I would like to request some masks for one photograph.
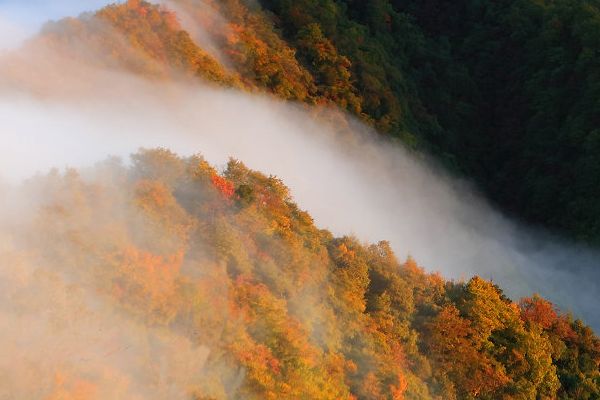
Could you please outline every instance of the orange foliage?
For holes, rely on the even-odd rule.
[[[566,341],[573,341],[577,339],[578,335],[574,330],[568,320],[566,316],[560,316],[556,321],[553,327],[553,331],[561,338]]]
[[[214,186],[222,193],[224,197],[228,198],[232,198],[235,192],[234,184],[230,181],[216,174],[211,176],[211,180]]]
[[[113,283],[112,293],[125,305],[129,308],[133,307],[137,310],[146,310],[161,321],[169,320],[173,315],[177,306],[175,301],[178,297],[178,289],[177,280],[183,257],[183,251],[168,257],[159,256],[148,252],[141,251],[133,247],[127,247],[118,257],[117,268]]]
[[[281,373],[281,362],[274,356],[269,348],[262,344],[257,344],[251,347],[238,348],[237,355],[241,362],[245,365],[257,364],[269,372],[277,375]]]
[[[408,387],[408,382],[406,378],[403,374],[399,373],[397,377],[397,385],[390,385],[390,391],[393,400],[402,400],[406,397],[404,395]]]
[[[381,388],[380,383],[377,377],[373,372],[369,372],[364,378],[362,384],[362,388],[365,398],[374,400],[382,397]]]
[[[91,400],[96,398],[97,387],[93,384],[85,380],[71,379],[67,375],[60,373],[56,373],[55,378],[55,388],[51,394],[43,400]]]
[[[538,324],[545,329],[550,328],[558,318],[556,311],[552,303],[536,295],[536,296],[529,298],[523,298],[520,303],[521,315],[522,320],[526,322],[530,321]]]
[[[428,325],[428,335],[426,339],[435,367],[448,374],[457,384],[461,390],[474,397],[489,394],[507,384],[509,379],[501,369],[487,356],[479,351],[481,345],[477,341],[477,333],[469,320],[461,317],[458,309],[453,304],[443,308],[440,312]]]
[[[136,188],[136,193],[140,201],[140,205],[145,208],[148,206],[160,208],[164,207],[173,199],[170,191],[164,184],[153,181],[144,180],[137,183]]]
[[[141,6],[141,1],[139,0],[127,0],[127,1],[126,5],[128,9],[135,10],[140,8]]]

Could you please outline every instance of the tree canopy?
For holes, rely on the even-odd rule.
[[[113,307],[130,321],[184,338],[193,345],[212,349],[202,370],[188,372],[201,377],[189,389],[189,399],[475,399],[592,399],[600,397],[600,341],[590,329],[537,295],[514,303],[496,285],[477,276],[465,282],[446,281],[440,275],[427,273],[412,259],[398,261],[388,243],[366,244],[352,237],[337,237],[315,226],[310,216],[295,204],[287,187],[278,179],[249,169],[240,162],[232,159],[222,172],[210,166],[200,155],[182,158],[163,148],[133,154],[130,168],[114,162],[103,163],[82,177],[77,171],[55,172],[31,180],[21,190],[37,193],[36,217],[22,227],[26,243],[36,244],[7,260],[16,266],[25,259],[37,260],[32,278],[15,284],[20,297],[38,290],[39,279],[64,280],[72,293],[91,290],[103,304]],[[82,389],[94,384],[94,374],[77,375],[72,378],[60,378],[53,398],[96,398]],[[57,323],[55,334],[72,328],[72,323]],[[162,360],[148,358],[149,366],[157,369]],[[36,308],[25,308],[21,312],[34,313]],[[242,371],[236,387],[230,385]]]

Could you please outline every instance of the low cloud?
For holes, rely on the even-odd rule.
[[[5,180],[14,182],[52,167],[87,166],[110,155],[124,157],[142,147],[165,147],[184,155],[200,152],[212,163],[224,165],[228,157],[238,158],[252,168],[277,175],[289,185],[297,202],[315,217],[317,224],[339,235],[351,233],[367,241],[389,240],[400,257],[410,254],[429,270],[438,270],[450,278],[467,278],[474,274],[493,279],[515,297],[538,292],[597,326],[600,318],[592,299],[598,288],[597,268],[600,258],[594,250],[561,242],[546,234],[532,231],[508,220],[487,204],[468,183],[449,176],[424,157],[409,153],[399,144],[382,138],[358,122],[336,122],[349,120],[330,110],[311,110],[277,101],[267,96],[250,95],[193,83],[149,82],[122,72],[95,68],[57,58],[40,70],[27,66],[16,68],[18,80],[6,75],[0,85],[5,88],[0,94],[0,115],[3,121],[2,145],[0,166]],[[23,81],[27,68],[33,68],[35,79]],[[61,75],[61,71],[70,71],[69,76]]]

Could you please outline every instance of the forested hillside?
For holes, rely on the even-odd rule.
[[[138,151],[127,164],[113,158],[87,169],[39,174],[16,187],[0,182],[0,263],[0,302],[0,397],[43,400],[162,399],[220,400],[224,399],[439,400],[600,399],[600,340],[588,325],[539,296],[511,300],[495,282],[476,276],[454,281],[423,269],[414,258],[398,260],[388,242],[368,243],[318,228],[280,179],[252,170],[236,159],[217,170],[200,155],[181,157],[165,148]],[[368,0],[166,0],[159,5],[141,0],[127,0],[87,14],[50,23],[19,52],[0,63],[7,88],[48,101],[39,107],[56,113],[49,91],[65,86],[56,104],[85,103],[77,112],[88,113],[98,92],[81,90],[78,85],[89,78],[90,88],[123,93],[109,84],[125,80],[162,83],[131,98],[131,103],[145,96],[177,97],[172,81],[187,89],[217,93],[196,83],[277,97],[336,121],[335,135],[351,126],[345,115],[327,111],[342,109],[382,133],[419,154],[432,154],[451,172],[475,181],[503,211],[585,242],[600,244],[600,2],[588,0]],[[107,141],[120,140],[144,124],[128,124],[116,117]],[[505,247],[491,246],[478,261],[496,257]],[[212,100],[207,96],[184,106],[195,110]],[[41,62],[48,54],[61,60],[51,67]],[[425,226],[452,236],[451,226]],[[214,125],[189,123],[198,131],[212,129]],[[55,124],[47,128],[66,130],[79,125]],[[48,75],[65,79],[44,87]],[[466,201],[476,198],[465,184]],[[534,259],[540,264],[558,251]],[[481,241],[503,241],[490,234]],[[77,70],[73,85],[66,75]],[[35,74],[45,68],[56,74]],[[185,103],[179,97],[168,105]]]
[[[68,44],[75,36],[96,47],[103,48],[108,56],[104,60],[153,77],[184,73],[229,86],[266,91],[283,98],[314,104],[335,104],[375,126],[381,132],[401,139],[407,146],[436,155],[448,168],[473,180],[504,210],[518,217],[592,243],[600,241],[600,142],[598,130],[600,123],[600,14],[598,0],[514,1],[373,0],[368,2],[348,0],[264,0],[258,3],[239,0],[171,0],[164,3],[186,18],[179,18],[175,12],[141,1],[131,0],[124,4],[110,6],[92,15],[47,26],[44,36],[56,43]],[[107,26],[117,29],[139,51],[131,58],[112,41],[104,40]],[[179,20],[184,20],[189,32],[182,28]],[[140,66],[140,54],[147,62]]]
[[[19,222],[0,251],[3,260],[11,262],[12,269],[2,269],[0,322],[7,352],[16,349],[21,356],[8,365],[0,361],[1,391],[24,398],[67,399],[143,398],[244,399],[595,399],[600,397],[600,340],[580,321],[559,312],[552,304],[536,296],[514,303],[494,284],[478,277],[462,282],[445,281],[440,275],[425,273],[413,259],[397,260],[388,243],[367,244],[350,237],[337,237],[315,226],[310,216],[294,203],[288,190],[279,179],[250,170],[234,159],[220,173],[198,156],[180,158],[165,149],[143,150],[132,156],[131,168],[110,159],[82,175],[78,171],[54,172],[29,180],[14,197],[31,199],[18,207],[34,213]],[[38,326],[11,339],[10,332],[28,322]],[[45,341],[34,340],[38,331],[52,333]],[[48,356],[42,363],[35,363],[40,351]]]

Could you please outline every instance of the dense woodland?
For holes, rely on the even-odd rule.
[[[464,282],[449,282],[420,268],[415,260],[397,260],[388,243],[364,244],[351,237],[337,238],[315,226],[310,216],[296,205],[281,180],[252,171],[233,159],[222,172],[214,169],[199,156],[183,159],[161,148],[134,154],[131,168],[109,161],[83,178],[75,171],[35,178],[22,190],[32,190],[43,202],[24,240],[35,244],[36,253],[16,256],[20,260],[34,260],[51,271],[16,284],[4,297],[36,292],[40,280],[83,282],[130,320],[147,327],[159,327],[211,351],[188,394],[194,400],[223,399],[600,399],[600,342],[591,329],[538,296],[512,301],[493,283],[477,277]],[[102,67],[124,68],[152,79],[186,79],[193,76],[211,84],[264,93],[309,105],[336,105],[417,151],[432,153],[455,172],[474,179],[506,211],[588,242],[600,242],[600,26],[600,2],[589,0],[459,0],[451,2],[438,0],[260,0],[171,0],[172,9],[136,0],[132,0],[89,14],[48,24],[39,39],[49,46]],[[71,393],[74,386],[65,377],[48,399],[92,398]],[[186,24],[192,24],[212,46],[204,45]],[[81,377],[71,376],[93,386],[94,374]],[[34,312],[36,307],[24,304],[21,313]],[[187,14],[185,22],[171,9]]]
[[[204,364],[195,368],[178,361],[196,379],[185,387],[189,399],[438,399],[600,399],[600,340],[580,321],[559,312],[550,302],[536,296],[513,303],[496,285],[477,276],[465,282],[447,282],[439,275],[426,273],[413,259],[397,260],[388,243],[364,244],[351,237],[337,237],[315,226],[310,216],[293,202],[289,191],[279,179],[247,169],[241,162],[232,159],[220,173],[198,156],[183,159],[166,150],[144,150],[132,156],[131,168],[112,159],[81,175],[75,170],[35,177],[21,189],[30,198],[38,198],[37,211],[17,240],[20,244],[10,254],[14,268],[4,272],[2,297],[9,299],[21,319],[47,310],[35,320],[46,321],[52,336],[87,328],[85,316],[99,314],[99,302],[131,323],[144,327],[130,346],[150,346],[144,389],[153,391],[167,360],[154,356],[147,329],[159,329],[169,340],[210,349]],[[105,370],[93,370],[78,357],[75,364],[89,368],[63,371],[65,376],[39,397],[52,400],[109,398],[93,385],[108,378]],[[39,303],[48,287],[55,288],[52,307]],[[40,381],[59,367],[50,364],[38,373]],[[117,387],[121,377],[108,374],[109,388]],[[33,363],[16,376],[33,376]],[[78,395],[83,381],[87,390]]]
[[[600,132],[600,3],[596,0],[512,0],[508,1],[474,0],[443,1],[381,0],[264,0],[256,3],[239,0],[170,0],[167,4],[185,14],[191,28],[202,31],[216,50],[211,55],[180,25],[174,12],[142,1],[131,0],[124,4],[110,6],[82,20],[68,20],[46,27],[46,33],[67,41],[76,34],[101,47],[118,64],[154,76],[183,71],[220,84],[268,92],[283,98],[314,104],[335,104],[375,126],[381,132],[400,139],[409,147],[436,155],[448,168],[473,180],[507,213],[586,242],[597,243],[600,239]],[[135,59],[119,49],[94,22],[99,19],[117,29],[137,51]],[[147,62],[140,65],[140,54]]]

